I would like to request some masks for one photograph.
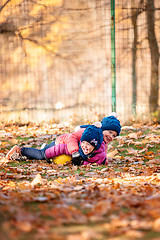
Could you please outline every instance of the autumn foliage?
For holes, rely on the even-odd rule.
[[[100,166],[92,165],[77,167],[70,164],[64,166],[51,164],[44,161],[28,160],[8,162],[5,155],[11,147],[15,144],[39,148],[43,142],[51,142],[57,135],[74,130],[70,127],[66,127],[61,124],[45,124],[40,126],[32,124],[26,126],[17,126],[15,125],[1,126],[0,135],[0,201],[0,239],[4,240],[11,239],[44,239],[61,240],[124,239],[159,239],[160,233],[160,147],[160,125],[144,126],[139,125],[128,127],[124,127],[120,136],[110,144],[108,152],[109,162],[108,166]]]

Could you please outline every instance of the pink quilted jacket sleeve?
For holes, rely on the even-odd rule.
[[[78,152],[79,148],[78,144],[80,141],[82,135],[85,129],[86,128],[82,128],[77,131],[69,135],[68,139],[67,140],[67,147],[70,154],[75,153],[73,152]]]
[[[63,154],[70,155],[67,148],[67,144],[63,143],[56,145],[47,149],[46,148],[45,154],[47,158],[52,158],[56,156],[62,155]]]

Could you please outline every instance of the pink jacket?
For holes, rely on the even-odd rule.
[[[74,152],[78,152],[79,148],[79,145],[78,145],[80,141],[83,131],[84,133],[85,128],[80,128],[78,131],[71,133],[60,135],[60,136],[56,138],[55,143],[56,145],[60,143],[67,143],[67,146],[68,150],[70,153],[71,155]],[[109,142],[105,143],[105,150],[107,156],[108,143]]]
[[[86,128],[82,128],[77,131],[73,133],[69,134],[64,134],[58,137],[57,138],[55,142],[56,145],[50,148],[46,149],[45,154],[47,158],[52,158],[55,156],[62,155],[60,154],[72,155],[73,152],[78,152],[79,148],[78,144],[79,144],[81,137],[85,129]],[[85,160],[83,164],[86,165],[90,163],[97,163],[97,165],[100,165],[106,158],[106,163],[107,165],[108,161],[106,153],[106,146],[104,142],[103,141],[99,149],[94,152],[96,155],[90,158],[86,161]]]
[[[90,164],[95,163],[98,165],[101,165],[102,163],[106,158],[105,148],[105,144],[104,141],[103,141],[99,149],[94,152],[95,154],[96,152],[96,155],[86,160],[84,160],[83,165],[86,165],[92,163]],[[106,164],[109,162],[107,161],[105,164]]]
[[[61,154],[71,155],[68,150],[67,148],[67,144],[66,143],[62,143],[57,145],[56,145],[47,149],[46,148],[45,154],[48,159],[52,158],[56,156],[63,155]]]
[[[82,128],[77,131],[73,133],[64,134],[59,136],[60,137],[57,137],[55,141],[55,145],[63,143],[66,143],[67,145],[68,150],[71,156],[73,152],[78,152],[79,148],[79,145],[78,145],[80,141],[82,135],[85,129],[86,128]]]

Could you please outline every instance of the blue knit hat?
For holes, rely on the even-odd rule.
[[[97,127],[93,125],[91,125],[85,129],[83,133],[81,138],[81,142],[83,141],[87,141],[89,143],[97,150],[99,149],[103,141],[103,133],[102,129]]]
[[[115,117],[113,116],[107,116],[109,117],[104,117],[101,122],[102,126],[102,128],[101,126],[102,131],[107,130],[111,130],[117,132],[118,137],[119,136],[121,129],[120,121]]]

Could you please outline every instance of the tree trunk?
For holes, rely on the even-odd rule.
[[[157,110],[158,106],[158,102],[159,80],[159,73],[158,69],[159,65],[159,50],[155,34],[155,13],[154,0],[146,0],[147,4],[146,12],[147,18],[147,24],[148,38],[150,50],[151,58],[151,80],[150,93],[149,102],[150,108],[150,112],[154,112]]]
[[[137,20],[139,12],[139,9],[136,9],[135,6],[134,2],[132,0],[131,13],[131,17],[133,28],[134,34],[134,38],[132,46],[132,112],[135,116],[136,114],[137,98],[137,73],[136,69],[137,55],[137,41],[138,37],[137,24]]]

